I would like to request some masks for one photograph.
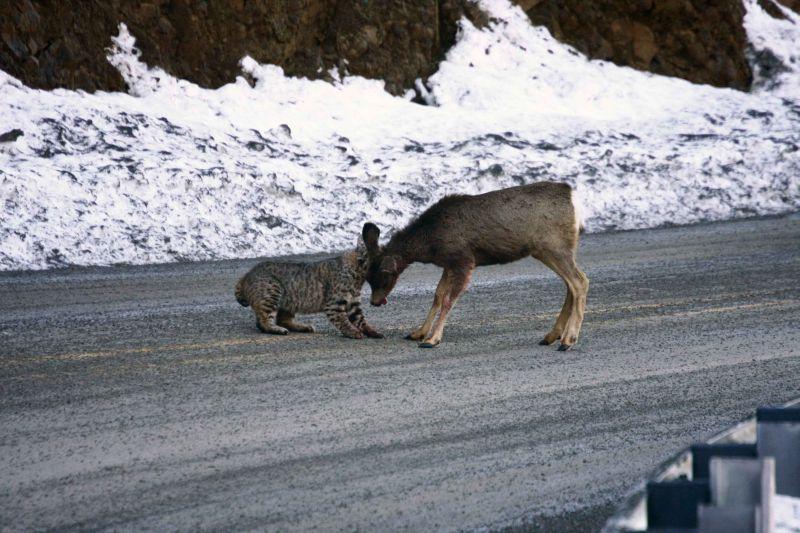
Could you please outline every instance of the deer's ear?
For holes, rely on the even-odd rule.
[[[380,235],[380,230],[375,224],[367,222],[363,227],[362,232],[362,237],[368,253],[373,254],[377,253],[379,251],[379,247],[378,243]]]

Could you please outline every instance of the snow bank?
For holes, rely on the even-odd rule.
[[[0,72],[0,130],[20,128],[26,135],[0,149],[0,201],[4,207],[0,229],[0,269],[43,268],[68,264],[148,263],[181,260],[275,255],[351,247],[364,221],[372,220],[389,233],[447,192],[475,193],[546,179],[568,182],[581,188],[588,230],[628,229],[794,211],[800,208],[800,100],[796,59],[797,18],[781,23],[781,31],[749,0],[747,26],[755,52],[769,48],[785,66],[754,94],[696,85],[587,59],[530,24],[524,13],[504,0],[481,1],[496,21],[482,31],[463,21],[458,43],[426,86],[428,107],[386,94],[380,82],[345,76],[337,84],[286,77],[280,68],[242,59],[243,78],[211,91],[141,64],[127,29],[122,25],[108,58],[124,76],[131,94],[33,90]]]

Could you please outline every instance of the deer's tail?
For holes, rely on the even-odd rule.
[[[585,211],[584,206],[584,198],[580,191],[577,187],[573,187],[571,195],[571,199],[575,218],[574,222],[576,229],[576,231],[579,235],[584,233],[585,229],[584,216]]]

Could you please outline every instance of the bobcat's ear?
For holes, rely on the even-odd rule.
[[[368,222],[363,226],[362,233],[362,237],[367,250],[370,255],[374,255],[379,252],[379,245],[378,243],[380,235],[380,230],[375,224]]]

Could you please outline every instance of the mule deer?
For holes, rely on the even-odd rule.
[[[395,234],[385,246],[379,246],[380,229],[372,223],[365,224],[361,232],[371,260],[367,280],[371,288],[371,305],[383,305],[402,272],[413,262],[432,263],[444,269],[436,290],[433,304],[423,324],[408,335],[408,339],[421,341],[419,347],[433,347],[439,344],[448,314],[468,285],[473,271],[476,266],[508,263],[529,256],[539,260],[559,275],[566,284],[567,292],[561,311],[553,327],[539,343],[546,346],[561,339],[559,350],[563,351],[572,347],[577,341],[583,319],[589,280],[575,262],[579,235],[583,229],[573,191],[569,185],[551,182],[542,182],[490,192],[476,196],[458,195],[444,197]]]

